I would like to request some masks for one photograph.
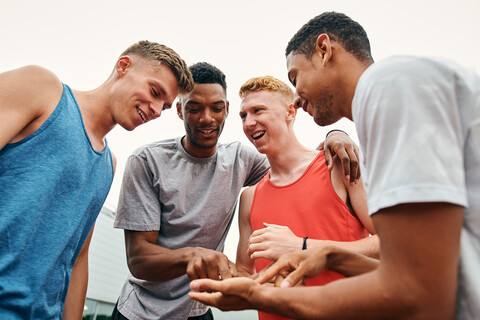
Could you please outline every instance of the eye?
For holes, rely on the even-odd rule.
[[[155,98],[156,96],[157,98],[158,94],[154,87],[151,87],[152,94]]]

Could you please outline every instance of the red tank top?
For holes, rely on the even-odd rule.
[[[277,186],[270,181],[268,173],[259,183],[256,188],[250,214],[250,223],[253,231],[264,228],[263,222],[288,226],[295,235],[302,238],[306,236],[313,239],[343,241],[352,241],[361,239],[370,235],[356,217],[351,214],[347,206],[336,193],[331,183],[330,173],[325,163],[323,152],[320,152],[310,164],[299,179],[287,185]],[[315,286],[322,285],[344,277],[334,271],[327,271],[305,282],[307,286]],[[267,266],[272,261],[263,258],[255,259],[255,266],[257,273]],[[278,316],[259,312],[259,320],[276,319],[285,319]]]

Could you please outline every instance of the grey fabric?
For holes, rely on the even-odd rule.
[[[191,156],[184,150],[180,137],[150,144],[137,150],[129,157],[125,171],[115,224],[116,228],[139,231],[148,231],[159,230],[157,244],[170,249],[198,246],[222,251],[227,233],[231,223],[237,200],[241,188],[257,183],[267,172],[269,168],[268,161],[253,148],[245,146],[238,142],[217,145],[217,152],[210,158],[196,158]],[[186,275],[165,282],[154,282],[137,279],[130,274],[120,294],[118,310],[129,319],[185,319],[189,316],[203,315],[208,309],[203,305],[190,299],[187,295],[189,291],[189,281]]]

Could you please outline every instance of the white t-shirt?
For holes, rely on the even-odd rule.
[[[403,203],[426,202],[448,202],[465,207],[460,252],[458,319],[475,319],[480,317],[480,94],[480,77],[473,72],[450,62],[420,57],[398,56],[375,63],[366,70],[359,80],[352,105],[352,110],[361,146],[363,177],[368,196],[369,215],[374,214],[381,209]]]

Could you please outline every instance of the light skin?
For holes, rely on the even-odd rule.
[[[98,151],[105,149],[105,135],[118,124],[128,130],[132,130],[136,127],[148,121],[159,117],[162,111],[170,107],[178,93],[178,86],[175,76],[168,66],[147,60],[134,55],[119,58],[110,77],[99,87],[90,91],[73,91],[83,118],[84,125],[93,148]],[[62,83],[53,73],[41,67],[35,66],[27,66],[0,74],[0,119],[3,119],[0,128],[0,150],[7,144],[20,141],[34,132],[45,122],[55,109],[59,101],[63,91]],[[89,241],[85,241],[80,253],[79,260],[75,262],[65,304],[64,319],[79,319],[82,314],[88,276],[88,259],[84,258],[88,253]],[[116,164],[115,158],[112,154],[114,169]],[[90,240],[93,227],[89,235]]]
[[[249,93],[242,98],[240,115],[242,119],[244,133],[255,146],[259,152],[266,154],[271,165],[270,180],[274,185],[287,185],[299,179],[306,169],[317,155],[318,151],[308,149],[301,145],[294,134],[293,125],[296,114],[296,110],[290,102],[281,94],[265,90]],[[241,196],[239,210],[239,222],[240,238],[238,243],[236,264],[240,275],[248,276],[254,273],[254,259],[261,258],[276,260],[285,253],[296,252],[302,248],[303,238],[298,237],[286,226],[264,223],[265,227],[252,232],[250,221],[250,213],[255,190],[255,185],[245,190]],[[335,157],[336,162],[331,173],[331,183],[338,196],[346,203],[348,197],[355,213],[370,233],[375,234],[372,222],[367,212],[366,195],[362,184],[351,185],[344,177],[338,157]],[[307,248],[334,245],[351,249],[371,256],[378,257],[379,248],[378,237],[375,236],[352,242],[343,242],[311,239],[307,239]],[[283,152],[288,149],[288,153]]]
[[[235,265],[222,253],[214,250],[198,247],[186,247],[175,250],[171,250],[157,245],[158,231],[133,231],[125,230],[125,236],[128,266],[133,275],[138,278],[153,281],[163,281],[172,279],[185,274],[192,280],[201,278],[220,279],[226,279],[236,275]],[[228,112],[229,105],[225,92],[220,84],[195,84],[192,92],[181,96],[177,106],[177,115],[183,120],[187,134],[182,140],[182,145],[191,156],[202,158],[211,156],[215,153],[218,139],[222,131]]]
[[[190,292],[191,297],[222,309],[253,308],[290,317],[309,319],[386,319],[453,319],[455,315],[460,236],[463,218],[463,208],[454,204],[433,202],[429,203],[406,203],[379,210],[372,218],[381,242],[381,260],[377,268],[361,275],[337,281],[322,287],[280,289],[263,286],[253,280],[240,278],[225,282],[201,281],[192,282],[191,289],[203,291],[219,291],[213,294]],[[351,104],[358,79],[368,66],[346,51],[340,44],[333,41],[325,34],[318,36],[313,57],[309,60],[305,55],[292,53],[286,58],[290,81],[296,86],[300,99],[295,103],[311,114],[317,123],[333,121],[338,117],[346,117],[352,120]],[[324,101],[329,91],[333,93],[334,103],[330,106]],[[324,110],[326,106],[331,109],[330,114]],[[302,270],[315,269],[310,266]],[[319,86],[324,86],[324,90],[319,90]]]

